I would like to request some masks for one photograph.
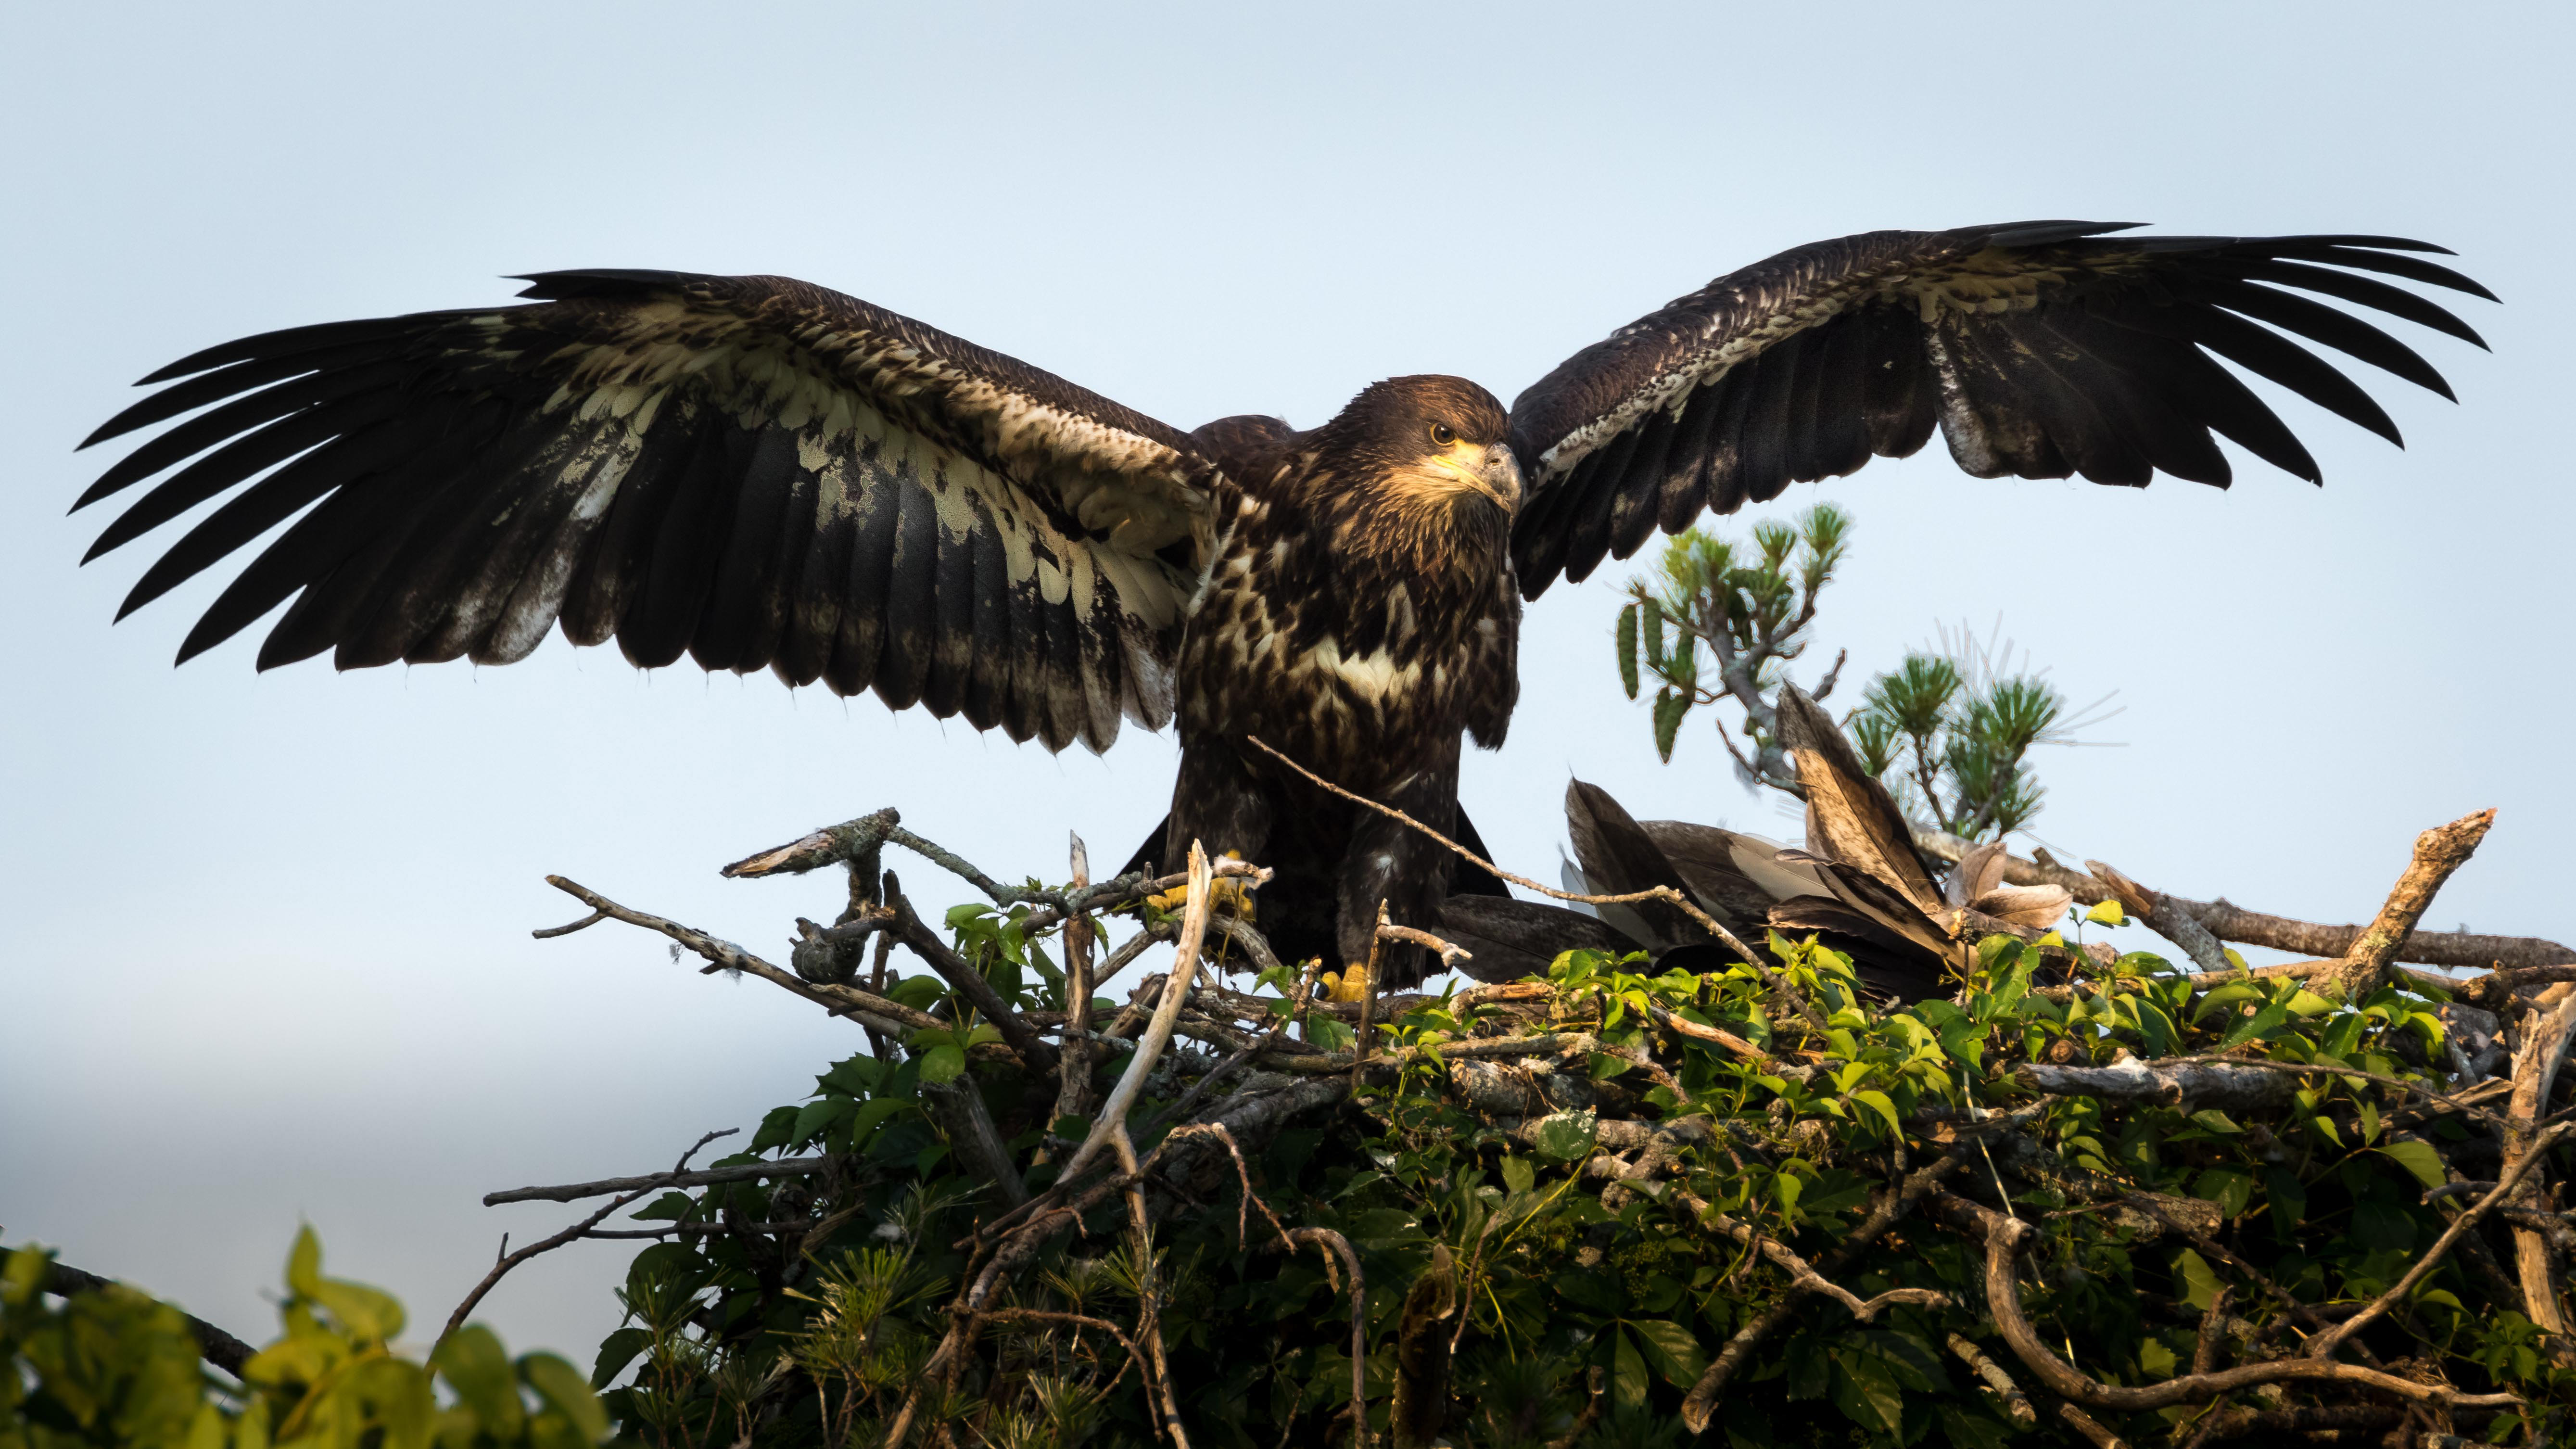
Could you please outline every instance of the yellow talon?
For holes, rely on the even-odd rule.
[[[1251,892],[1240,878],[1221,878],[1212,882],[1211,910],[1225,911],[1245,921],[1257,920]],[[1164,912],[1176,912],[1188,905],[1189,887],[1185,882],[1170,890],[1146,897],[1146,903]],[[1228,850],[1221,859],[1239,861],[1243,858],[1238,851]]]
[[[1325,973],[1320,979],[1327,989],[1328,999],[1341,1002],[1358,1002],[1367,995],[1368,977],[1365,965],[1353,964],[1340,973]]]

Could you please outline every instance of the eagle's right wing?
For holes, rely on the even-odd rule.
[[[1218,469],[1175,430],[1034,368],[846,296],[784,278],[590,270],[537,275],[526,305],[337,323],[257,336],[199,352],[143,380],[172,383],[100,428],[93,443],[218,403],[139,447],[81,497],[82,507],[185,462],[105,530],[90,558],[231,493],[143,575],[120,618],[313,505],[245,567],[186,637],[183,662],[293,599],[259,651],[261,669],[333,650],[340,668],[460,658],[499,664],[525,657],[556,621],[576,644],[616,638],[630,661],[654,668],[688,653],[707,669],[758,670],[1005,729],[1015,738],[1106,748],[1125,716],[1157,729],[1171,716],[1171,658],[1208,529]]]
[[[2442,249],[2402,238],[2338,235],[2255,238],[2103,235],[2126,227],[2084,222],[2029,222],[1940,232],[1876,232],[1800,247],[1715,280],[1572,356],[1514,401],[1510,422],[1526,485],[1512,547],[1522,589],[1533,598],[1560,575],[1579,582],[1606,556],[1626,559],[1655,534],[1777,496],[1789,483],[1850,474],[1875,456],[1906,457],[1940,429],[1960,467],[1976,476],[2067,477],[2141,487],[2157,472],[2225,487],[2232,472],[2212,433],[2312,482],[2321,475],[2313,458],[2271,409],[2215,359],[2223,357],[2396,442],[2398,429],[2365,391],[2297,339],[2320,343],[2448,397],[2448,384],[2409,346],[2317,295],[2407,320],[2483,346],[2472,328],[2432,301],[2367,274],[2377,273],[2492,298],[2481,285],[2418,254]]]

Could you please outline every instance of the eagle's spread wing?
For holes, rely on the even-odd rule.
[[[2266,238],[2104,237],[2125,227],[2081,222],[2036,222],[1938,232],[1877,232],[1801,247],[1712,282],[1573,356],[1516,399],[1512,438],[1529,482],[1513,545],[1521,586],[1533,598],[1560,574],[1580,581],[1607,555],[1629,557],[1654,533],[1778,495],[1788,483],[1851,473],[1874,456],[1908,456],[1939,426],[1961,468],[1977,476],[2068,477],[2142,487],[2155,471],[2224,487],[2231,472],[2211,433],[2313,482],[2318,465],[2277,416],[2210,353],[2264,376],[2395,442],[2398,429],[2360,387],[2282,331],[2324,344],[2448,397],[2449,386],[2414,350],[2369,323],[2300,294],[2317,293],[2485,345],[2470,327],[2431,301],[2362,273],[2384,274],[2492,298],[2477,282],[2413,254],[2442,248],[2375,235]]]
[[[1170,659],[1207,530],[1215,468],[1177,431],[1039,370],[849,297],[784,278],[589,270],[539,275],[525,294],[538,304],[330,324],[252,337],[195,354],[143,380],[172,383],[101,427],[92,443],[218,403],[136,449],[80,498],[82,507],[184,462],[104,532],[92,558],[229,491],[231,495],[145,573],[122,609],[136,609],[308,507],[224,591],[183,643],[182,661],[232,635],[294,595],[259,652],[262,668],[334,650],[340,668],[467,658],[494,664],[525,657],[557,620],[577,644],[615,639],[637,665],[664,666],[686,652],[709,670],[771,668],[792,683],[821,682],[1062,746],[1107,747],[1124,715],[1157,728],[1171,715]]]

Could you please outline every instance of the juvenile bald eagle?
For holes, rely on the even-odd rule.
[[[2225,487],[2232,473],[2212,434],[2306,480],[2320,470],[2291,432],[2213,353],[2397,442],[2396,426],[2362,390],[2287,332],[2451,396],[2415,350],[2313,293],[2484,344],[2452,313],[2371,273],[2492,297],[2406,239],[2110,237],[2120,226],[2052,221],[1930,232],[1883,231],[1801,247],[1715,281],[1580,351],[1505,407],[1456,377],[1378,381],[1316,430],[1245,416],[1184,433],[1043,371],[844,295],[788,279],[600,269],[526,277],[534,303],[302,327],[205,349],[142,379],[167,385],[99,428],[90,445],[205,407],[110,467],[76,509],[176,467],[99,536],[92,559],[227,493],[133,587],[119,618],[289,520],[187,634],[182,662],[289,602],[256,656],[262,669],[331,651],[338,666],[524,658],[555,625],[578,645],[615,640],[635,665],[759,670],[1065,747],[1108,748],[1125,718],[1158,730],[1177,716],[1184,753],[1160,859],[1174,868],[1191,840],[1281,867],[1260,908],[1282,949],[1363,960],[1381,898],[1398,919],[1430,919],[1452,884],[1447,852],[1297,782],[1243,742],[1253,734],[1347,787],[1454,830],[1460,737],[1499,747],[1514,705],[1520,602],[1694,520],[1922,447],[1937,426],[1965,472],[2144,486],[2156,472]]]

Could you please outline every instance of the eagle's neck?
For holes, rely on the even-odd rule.
[[[1371,498],[1364,480],[1347,485],[1332,477],[1329,461],[1290,454],[1229,508],[1211,567],[1190,607],[1178,666],[1182,740],[1258,736],[1354,788],[1374,788],[1417,766],[1410,758],[1425,749],[1454,750],[1462,728],[1496,740],[1509,709],[1516,600],[1508,563],[1508,517],[1498,509],[1434,511],[1419,500]]]
[[[1283,506],[1263,510],[1246,531],[1277,559],[1324,586],[1296,589],[1296,633],[1302,643],[1333,637],[1345,655],[1387,649],[1406,657],[1449,653],[1484,613],[1498,577],[1508,567],[1509,517],[1484,499],[1390,484],[1384,477],[1349,477],[1330,455],[1310,453],[1292,459],[1281,479],[1289,496]]]

